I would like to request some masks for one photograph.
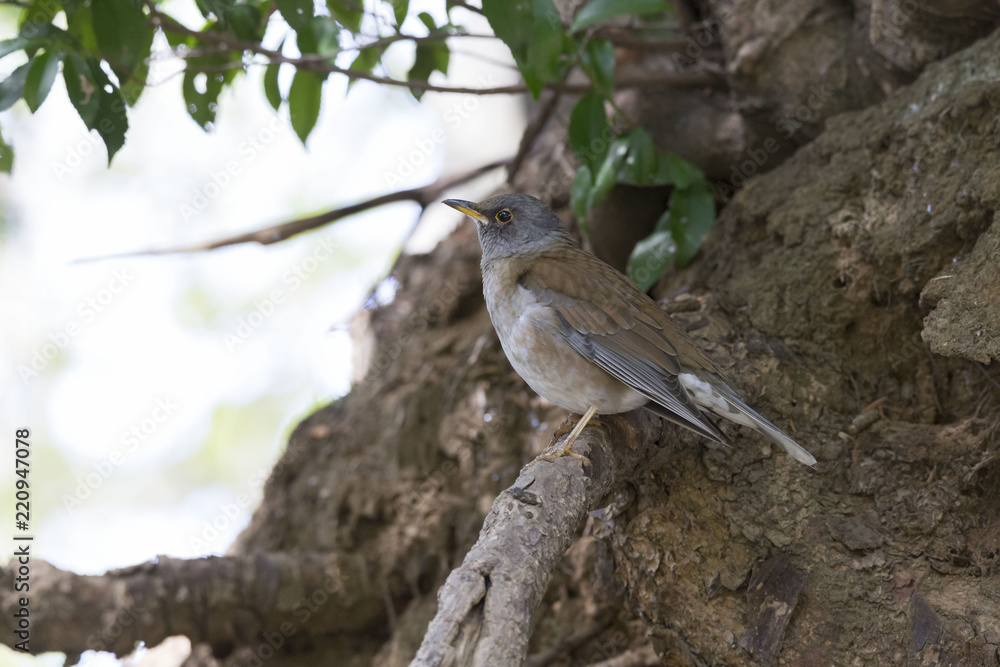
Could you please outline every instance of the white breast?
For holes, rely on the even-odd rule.
[[[498,292],[484,285],[488,309],[506,355],[517,373],[525,380],[534,391],[556,405],[581,414],[596,405],[599,413],[606,414],[630,411],[648,402],[647,398],[623,384],[573,350],[560,333],[558,319],[553,309],[540,303],[531,292],[520,286],[506,299],[489,296]]]

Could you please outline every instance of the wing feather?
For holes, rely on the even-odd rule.
[[[541,257],[518,280],[520,285],[534,294],[539,302],[552,308],[557,315],[562,335],[573,349],[617,379],[677,416],[676,421],[707,437],[724,442],[724,437],[715,425],[694,402],[678,379],[681,368],[677,346],[667,336],[668,330],[689,355],[700,355],[698,360],[707,359],[675,324],[649,299],[620,274],[587,253],[578,250],[572,260]]]

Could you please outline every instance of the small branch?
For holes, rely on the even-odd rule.
[[[370,42],[342,48],[342,51],[359,51],[364,49],[386,47],[394,43],[402,41],[411,41],[417,44],[429,42],[433,42],[444,41],[451,38],[475,38],[496,39],[495,35],[479,34],[473,34],[461,32],[447,33],[436,32],[423,36],[414,36],[401,33],[382,37],[375,38]]]
[[[411,200],[424,208],[449,189],[507,164],[508,159],[493,162],[448,179],[441,179],[428,185],[381,195],[359,203],[331,210],[317,215],[286,222],[254,231],[205,242],[170,248],[144,250],[76,260],[78,262],[85,262],[130,257],[200,252],[245,243],[273,244],[302,233],[310,231],[358,213],[388,204]]]
[[[274,50],[264,48],[261,44],[210,31],[199,31],[188,28],[156,10],[151,4],[147,4],[154,26],[167,32],[194,37],[202,41],[219,45],[223,50],[246,51],[266,57],[270,63],[290,64],[302,70],[340,74],[352,79],[365,80],[383,85],[400,87],[427,92],[434,92],[481,95],[521,94],[529,91],[524,84],[483,88],[435,85],[428,82],[400,80],[337,66],[330,61],[336,54],[319,55],[309,54],[298,57],[288,57]],[[655,76],[624,77],[616,83],[616,89],[635,88],[684,87],[705,85],[717,82],[721,78],[718,72],[697,70],[683,73],[671,73]],[[591,85],[567,84],[549,84],[548,89],[556,89],[565,93],[583,94],[594,91]]]
[[[459,567],[452,571],[438,595],[438,610],[410,667],[437,667],[450,664],[499,667],[522,665],[525,659],[533,615],[543,597],[552,571],[560,562],[586,512],[632,475],[650,455],[661,423],[641,410],[622,415],[602,418],[603,427],[587,426],[573,450],[588,455],[592,464],[585,469],[577,460],[565,456],[553,462],[540,461],[523,469],[513,486],[499,495],[485,521],[478,540]]]
[[[478,14],[482,14],[482,9],[465,2],[458,1],[454,1],[450,3],[452,8],[463,8],[467,10]]]

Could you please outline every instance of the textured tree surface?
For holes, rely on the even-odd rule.
[[[543,474],[573,475],[601,497],[579,523],[533,614],[529,603],[509,609],[530,631],[526,658],[530,665],[781,664],[996,665],[1000,646],[1000,372],[989,363],[1000,351],[1000,32],[972,42],[996,25],[996,4],[944,8],[887,1],[870,6],[815,2],[711,6],[714,39],[698,57],[719,59],[727,89],[678,91],[672,108],[688,115],[654,133],[661,147],[682,150],[675,127],[709,113],[729,121],[713,133],[684,139],[692,157],[719,180],[740,174],[747,183],[727,206],[689,269],[670,273],[656,289],[666,307],[727,371],[746,400],[817,455],[815,471],[797,463],[755,434],[727,426],[736,445],[726,449],[658,420],[629,416],[587,429],[596,471],[562,459]],[[39,569],[34,625],[79,623],[91,636],[131,609],[136,619],[105,646],[125,654],[137,639],[151,645],[182,631],[200,645],[188,664],[406,665],[415,657],[438,607],[438,591],[487,527],[510,516],[536,520],[559,501],[535,495],[521,467],[546,447],[565,413],[536,397],[507,364],[482,302],[478,246],[472,224],[462,226],[429,255],[402,257],[395,271],[400,287],[393,303],[358,315],[356,368],[363,377],[348,396],[318,411],[297,427],[266,488],[264,501],[229,557],[186,566],[171,560],[92,578]],[[663,192],[620,188],[594,217],[592,241],[596,252],[621,262],[621,247],[650,228]],[[565,207],[571,175],[558,114],[510,186]],[[653,115],[663,91],[630,91],[621,103],[646,120]],[[38,634],[39,647],[78,653],[90,644],[60,644],[62,632]],[[539,520],[533,539],[542,552],[559,531]],[[5,584],[0,603],[6,619],[16,603]],[[643,61],[650,68],[670,65],[662,53]],[[471,659],[456,643],[455,663]]]

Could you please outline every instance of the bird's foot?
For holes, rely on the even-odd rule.
[[[585,456],[578,454],[571,449],[586,425],[593,423],[598,425],[602,422],[595,418],[596,407],[592,407],[576,421],[572,428],[566,428],[572,421],[572,415],[563,422],[553,435],[553,442],[557,441],[569,431],[569,435],[560,447],[551,451],[546,451],[528,465],[532,465],[540,460],[553,461],[564,456],[569,456],[581,461],[585,467],[590,465],[590,460]]]
[[[584,415],[580,415],[577,413],[570,413],[567,417],[557,428],[553,434],[552,441],[555,442],[575,428],[583,418]],[[599,416],[594,416],[586,423],[601,426],[603,423]]]
[[[572,450],[572,446],[575,441],[575,437],[571,440],[568,439],[563,445],[556,449],[542,454],[533,461],[530,465],[542,460],[549,461],[553,461],[564,456],[569,456],[582,462],[583,466],[586,467],[590,465],[590,461],[588,457],[577,453]]]

